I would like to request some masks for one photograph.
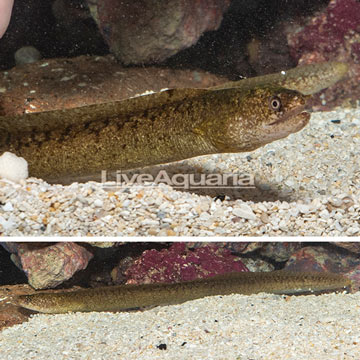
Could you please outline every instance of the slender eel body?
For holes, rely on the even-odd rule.
[[[30,176],[40,177],[50,182],[62,182],[100,174],[102,170],[114,171],[132,169],[152,165],[172,162],[206,154],[251,151],[272,141],[283,138],[302,129],[307,123],[310,117],[306,104],[309,95],[336,82],[347,72],[347,66],[341,63],[325,63],[297,68],[289,71],[284,75],[279,73],[226,84],[222,87],[207,89],[174,89],[126,100],[69,109],[27,114],[10,117],[4,116],[0,117],[0,153],[8,151],[27,159]]]
[[[325,63],[316,63],[304,66],[300,66],[292,69],[273,74],[236,81],[228,82],[218,86],[212,87],[212,89],[220,89],[241,87],[243,89],[251,88],[255,86],[263,86],[267,84],[277,84],[277,85],[291,90],[295,90],[305,95],[308,95],[316,93],[330,86],[340,80],[348,71],[348,67],[346,64],[337,62],[327,62]]]
[[[30,295],[20,295],[13,302],[22,307],[45,313],[55,313],[101,311],[120,311],[142,307],[175,304],[208,296],[233,294],[237,293],[247,295],[263,292],[278,294],[296,295],[337,291],[344,291],[351,286],[350,280],[340,275],[328,273],[310,273],[278,271],[272,272],[245,272],[233,273],[192,281],[170,284],[122,285],[91,289],[85,289],[72,292],[59,292],[55,293],[41,292]]]

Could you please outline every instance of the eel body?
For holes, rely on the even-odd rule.
[[[170,284],[159,283],[155,284],[133,285],[123,285],[89,289],[84,289],[71,292],[40,292],[29,295],[20,295],[12,301],[16,305],[39,312],[48,313],[85,312],[96,311],[121,311],[152,306],[175,304],[208,296],[238,294],[250,295],[262,292],[278,294],[297,295],[341,291],[348,290],[351,285],[350,280],[338,274],[313,272],[297,272],[275,271],[273,272],[242,272],[219,275],[204,279]]]
[[[348,71],[348,67],[345,63],[335,62],[327,62],[323,63],[316,63],[298,67],[278,73],[265,75],[263,76],[229,82],[218,86],[212,87],[212,89],[220,89],[241,87],[243,89],[251,88],[257,86],[263,86],[267,84],[277,84],[277,85],[291,90],[295,90],[305,95],[309,95],[314,94],[330,86],[340,80]]]
[[[267,75],[225,84],[221,87],[205,89],[172,89],[149,95],[118,101],[75,108],[12,116],[0,116],[0,153],[8,151],[24,158],[28,163],[30,176],[40,177],[50,182],[76,181],[81,178],[100,175],[101,170],[125,170],[172,162],[206,154],[250,151],[302,129],[308,122],[310,117],[306,103],[310,95],[335,83],[347,72],[347,65],[340,63],[324,63],[296,68],[285,73]]]

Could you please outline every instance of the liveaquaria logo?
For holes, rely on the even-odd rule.
[[[156,175],[148,173],[135,173],[131,174],[120,171],[116,171],[115,176],[109,178],[106,170],[101,171],[101,182],[104,183],[111,181],[115,181],[114,186],[119,187],[129,185],[151,186],[162,183],[172,186],[174,188],[189,189],[212,188],[237,188],[246,189],[255,187],[254,176],[250,174],[238,174],[200,173],[202,174],[184,173],[168,174],[165,170],[160,170]]]

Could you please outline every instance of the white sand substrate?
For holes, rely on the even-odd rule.
[[[262,294],[249,296],[239,295],[209,297],[177,305],[158,307],[143,311],[116,313],[77,313],[53,315],[38,314],[32,317],[28,322],[6,329],[0,333],[0,358],[4,360],[83,359],[99,360],[116,359],[137,360],[174,359],[209,360],[213,359],[232,360],[315,360],[360,359],[360,292],[353,294],[331,294],[316,296],[287,297],[278,295]]]
[[[182,161],[165,167],[169,174],[248,174],[254,178],[258,189],[196,189],[184,191],[165,184],[129,185],[113,187],[114,183],[109,183],[105,186],[99,182],[73,183],[69,186],[51,185],[39,179],[31,178],[18,184],[0,179],[0,234],[9,236],[58,235],[80,236],[85,235],[100,236],[104,235],[121,236],[238,236],[242,235],[299,236],[307,235],[318,236],[360,236],[359,216],[360,212],[360,108],[352,109],[340,109],[330,112],[314,113],[309,124],[301,131],[249,153],[210,155]],[[225,195],[225,201],[216,200],[216,195]]]

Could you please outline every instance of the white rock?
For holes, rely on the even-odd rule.
[[[202,201],[201,203],[200,201],[199,207],[203,213],[205,210],[205,212],[209,210],[210,207],[208,202],[204,201]]]
[[[123,201],[122,206],[123,207],[128,207],[130,204],[131,203],[130,200],[127,199]]]
[[[0,216],[0,224],[5,231],[10,231],[16,228],[16,222],[11,218],[10,218],[7,220]]]
[[[25,180],[28,176],[28,166],[27,162],[24,158],[16,156],[16,155],[9,152],[4,152],[0,157],[0,177],[10,180],[14,182],[20,182],[20,180]]]
[[[258,203],[257,206],[257,208],[263,212],[266,212],[268,210],[266,206],[264,204],[260,203]]]
[[[234,215],[245,219],[252,220],[256,220],[257,218],[253,211],[252,210],[248,205],[244,204],[242,204],[241,207],[237,208],[234,208],[232,212]]]
[[[213,214],[214,217],[219,218],[223,218],[225,214],[225,212],[223,208],[219,208],[215,210]]]
[[[335,227],[338,231],[342,232],[343,230],[343,228],[339,222],[340,221],[336,221],[335,223]]]
[[[102,200],[98,199],[97,198],[94,202],[94,206],[98,207],[102,207],[104,203]]]
[[[279,228],[283,231],[287,231],[288,229],[288,222],[285,220],[281,220],[279,223]]]
[[[328,201],[332,204],[332,205],[336,207],[340,207],[342,204],[342,200],[338,198],[333,198]]]
[[[205,212],[202,212],[199,218],[200,218],[200,220],[204,221],[208,221],[211,217],[209,213]]]
[[[172,223],[174,220],[170,218],[165,218],[161,220],[165,223]]]
[[[289,214],[292,216],[297,217],[299,214],[299,209],[297,208],[292,208],[289,210]]]
[[[308,205],[304,204],[298,204],[297,207],[300,212],[304,214],[306,214],[310,212],[310,209]]]
[[[279,209],[289,209],[290,207],[289,203],[285,202],[283,202],[279,205]]]
[[[327,209],[322,210],[319,214],[319,215],[321,218],[326,220],[330,218],[330,215]]]
[[[8,203],[4,203],[6,204],[2,206],[2,209],[5,211],[13,211],[14,209],[11,202],[6,202]]]
[[[359,233],[360,229],[358,226],[351,226],[353,227],[349,227],[346,232],[346,233],[350,235],[354,235],[358,233]]]

